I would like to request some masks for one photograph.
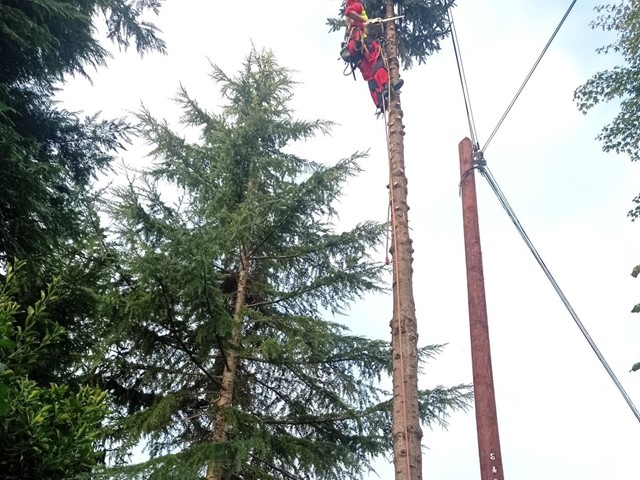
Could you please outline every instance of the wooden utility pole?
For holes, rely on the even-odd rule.
[[[412,278],[413,247],[409,232],[407,194],[407,178],[405,174],[404,151],[404,128],[402,120],[403,115],[399,95],[392,93],[388,117],[389,175],[392,216],[393,296],[394,308],[391,322],[392,338],[393,384],[392,428],[395,475],[395,480],[422,480],[422,433],[420,422],[418,404],[418,369],[417,346],[418,336]],[[391,83],[396,83],[399,78],[399,66],[395,23],[391,20],[386,27],[386,53]],[[395,17],[393,0],[387,0],[386,18]]]
[[[472,143],[469,138],[464,138],[459,145],[464,233],[467,275],[467,281],[473,376],[478,445],[482,480],[504,480],[501,455],[491,360],[486,302],[480,241]]]

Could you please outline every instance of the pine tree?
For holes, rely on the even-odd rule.
[[[388,135],[390,201],[393,215],[392,246],[394,281],[393,286],[394,307],[392,320],[393,372],[394,403],[393,410],[394,456],[396,471],[396,480],[418,480],[422,478],[421,430],[419,416],[417,323],[413,291],[412,274],[413,249],[409,231],[407,193],[407,178],[405,174],[403,113],[400,96],[393,92],[390,102],[387,127]],[[428,56],[440,49],[440,42],[448,33],[447,10],[454,5],[453,0],[366,0],[366,8],[369,18],[389,18],[399,15],[404,16],[399,21],[386,23],[383,45],[391,83],[396,84],[400,77],[399,59],[403,61],[405,67],[410,69],[415,59],[420,63],[425,62]],[[342,19],[329,19],[328,22],[333,31],[343,28]]]
[[[76,114],[59,108],[53,100],[56,90],[68,75],[88,75],[87,68],[105,65],[109,54],[101,45],[97,37],[94,21],[99,13],[107,19],[107,36],[125,48],[133,41],[139,53],[155,50],[164,51],[164,44],[156,35],[156,27],[141,20],[141,16],[147,10],[158,10],[161,0],[33,0],[28,2],[0,1],[0,54],[3,58],[0,73],[0,188],[4,195],[0,205],[0,261],[10,261],[15,257],[30,260],[25,268],[35,268],[39,261],[82,232],[87,195],[83,195],[95,174],[108,166],[114,153],[127,139],[127,126],[121,121],[99,120],[96,115],[81,118]]]
[[[124,449],[143,441],[151,457],[149,461],[107,469],[105,475],[112,478],[285,480],[300,479],[359,479],[373,456],[390,452],[393,437],[390,430],[391,398],[379,385],[380,378],[391,373],[391,352],[386,342],[351,335],[346,327],[322,317],[344,312],[350,302],[367,293],[382,291],[383,266],[373,262],[367,253],[380,243],[386,226],[367,221],[348,231],[336,232],[334,205],[346,181],[358,172],[359,153],[328,166],[286,152],[290,143],[329,131],[330,122],[295,120],[288,105],[294,85],[286,69],[278,65],[271,53],[251,51],[238,75],[232,78],[215,66],[212,73],[227,104],[220,114],[207,111],[182,88],[178,94],[183,126],[201,133],[198,142],[190,142],[145,110],[139,114],[143,135],[153,148],[154,166],[141,179],[120,190],[111,215],[117,223],[115,248],[120,260],[114,314],[97,377],[119,402],[114,439]],[[468,389],[462,387],[420,392],[420,417],[427,422],[444,420],[450,410],[466,407]],[[438,346],[420,350],[422,360],[437,352]]]

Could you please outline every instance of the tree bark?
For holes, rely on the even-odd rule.
[[[238,361],[238,347],[240,343],[244,317],[243,312],[246,300],[249,271],[249,255],[247,247],[243,245],[240,259],[240,263],[232,329],[229,345],[226,349],[226,362],[223,373],[219,393],[215,401],[215,408],[214,429],[212,437],[213,443],[221,443],[227,441],[229,436],[229,415],[231,407],[236,376],[236,369]],[[210,461],[207,467],[206,480],[221,480],[224,474],[224,470],[220,462],[215,459]]]
[[[418,388],[417,375],[418,369],[417,346],[418,335],[412,279],[412,242],[409,234],[407,192],[407,178],[405,174],[403,114],[400,99],[397,93],[392,93],[389,111],[388,131],[391,205],[392,213],[393,294],[394,298],[393,318],[391,322],[393,363],[393,445],[396,480],[422,480],[421,430],[418,407]],[[394,84],[399,80],[399,63],[397,53],[397,41],[395,23],[388,21],[386,35],[386,51],[390,80]],[[387,0],[387,17],[394,16],[394,1]]]

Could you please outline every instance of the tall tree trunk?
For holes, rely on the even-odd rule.
[[[246,299],[249,268],[249,255],[247,247],[243,245],[241,254],[232,330],[229,345],[225,350],[226,361],[222,377],[220,391],[215,403],[215,411],[214,428],[212,439],[213,443],[221,443],[228,440],[229,426],[229,411],[231,407],[236,376],[236,370],[238,358],[238,347],[240,343],[244,318],[243,311]],[[223,479],[224,469],[218,460],[211,460],[207,468],[206,480],[219,480]]]
[[[421,430],[418,410],[417,357],[417,341],[418,337],[412,279],[412,242],[409,235],[407,193],[407,178],[405,174],[404,153],[404,128],[402,120],[403,114],[399,96],[393,92],[390,104],[388,130],[391,204],[392,209],[393,281],[394,308],[392,321],[393,381],[393,445],[396,480],[422,480]],[[399,80],[396,31],[394,22],[388,22],[386,34],[386,52],[390,77],[392,84]],[[395,16],[393,0],[388,0],[386,17]]]

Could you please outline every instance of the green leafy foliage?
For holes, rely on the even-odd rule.
[[[115,224],[113,250],[119,261],[112,312],[95,380],[115,398],[114,442],[121,447],[118,465],[102,473],[107,478],[200,478],[207,467],[215,466],[224,479],[261,480],[303,478],[330,479],[360,479],[373,456],[391,452],[390,394],[378,383],[392,373],[389,343],[351,335],[346,327],[322,317],[346,311],[349,303],[367,293],[383,292],[384,266],[371,260],[370,253],[383,240],[386,226],[367,221],[343,232],[335,231],[335,204],[349,179],[358,173],[360,153],[331,164],[319,164],[288,152],[290,144],[329,131],[330,122],[295,120],[288,105],[294,87],[288,71],[279,66],[271,53],[251,51],[238,75],[232,78],[214,65],[212,74],[227,105],[218,113],[209,112],[181,88],[177,96],[184,128],[199,132],[199,139],[191,143],[145,109],[139,113],[140,130],[153,149],[154,167],[120,191],[110,213]],[[421,392],[421,415],[426,422],[444,421],[451,410],[467,407],[469,388],[462,387]],[[151,459],[137,465],[127,465],[127,452],[142,441]],[[232,376],[232,404],[219,407],[219,400]],[[223,428],[227,435],[223,441],[213,441],[213,432]],[[420,351],[424,360],[437,351],[434,347]],[[248,274],[247,286],[240,285],[241,271]]]
[[[634,278],[637,278],[640,273],[640,265],[639,265],[635,267],[634,268],[631,274]],[[631,312],[634,313],[640,313],[640,304],[636,304],[633,308]],[[637,363],[632,366],[631,371],[633,372],[639,370],[640,370],[640,363]]]
[[[395,15],[404,17],[396,21],[396,25],[398,45],[398,57],[406,68],[411,68],[416,59],[420,65],[432,54],[440,50],[440,41],[449,34],[449,27],[447,13],[448,9],[454,6],[455,2],[451,0],[392,0]],[[388,0],[363,0],[369,18],[386,18]],[[344,21],[342,17],[344,12],[344,4],[340,11],[341,18],[331,18],[327,20],[331,32],[344,29]]]
[[[617,37],[615,42],[600,49],[601,53],[613,53],[621,55],[624,63],[613,68],[596,74],[583,85],[577,88],[574,94],[574,98],[580,110],[585,114],[598,104],[613,101],[620,101],[620,111],[610,124],[606,125],[598,136],[602,143],[604,151],[628,154],[632,161],[640,161],[640,92],[639,88],[640,68],[640,6],[637,0],[625,0],[617,3],[597,7],[598,17],[592,24],[592,28],[598,28],[616,33]],[[640,217],[640,194],[634,198],[635,208],[627,213],[633,221]],[[640,272],[640,266],[635,266],[631,275],[635,278]],[[633,314],[640,312],[640,303],[632,309]],[[631,370],[636,371],[637,363]]]
[[[617,33],[616,42],[599,49],[600,54],[614,53],[621,56],[624,63],[609,70],[598,72],[583,85],[576,89],[574,98],[579,108],[584,114],[599,104],[614,101],[620,101],[620,110],[612,122],[605,126],[597,138],[602,141],[604,151],[628,154],[632,161],[640,160],[640,95],[638,91],[638,78],[640,74],[640,10],[636,0],[626,0],[618,3],[596,7],[599,17],[592,23],[592,27]],[[634,220],[640,216],[640,206],[636,206],[628,215]],[[640,195],[633,200],[636,205],[640,205]]]
[[[43,291],[38,301],[26,309],[26,318],[22,326],[14,318],[21,313],[21,308],[12,298],[16,270],[22,265],[17,262],[16,267],[10,266],[0,292],[0,469],[6,479],[76,478],[89,472],[97,462],[98,455],[94,448],[95,443],[100,437],[100,425],[107,413],[105,393],[96,388],[84,386],[72,391],[68,386],[53,384],[41,386],[28,377],[30,372],[40,367],[47,358],[47,353],[60,338],[62,332],[59,326],[47,319],[46,312],[56,297],[57,280],[50,285],[47,294]]]

